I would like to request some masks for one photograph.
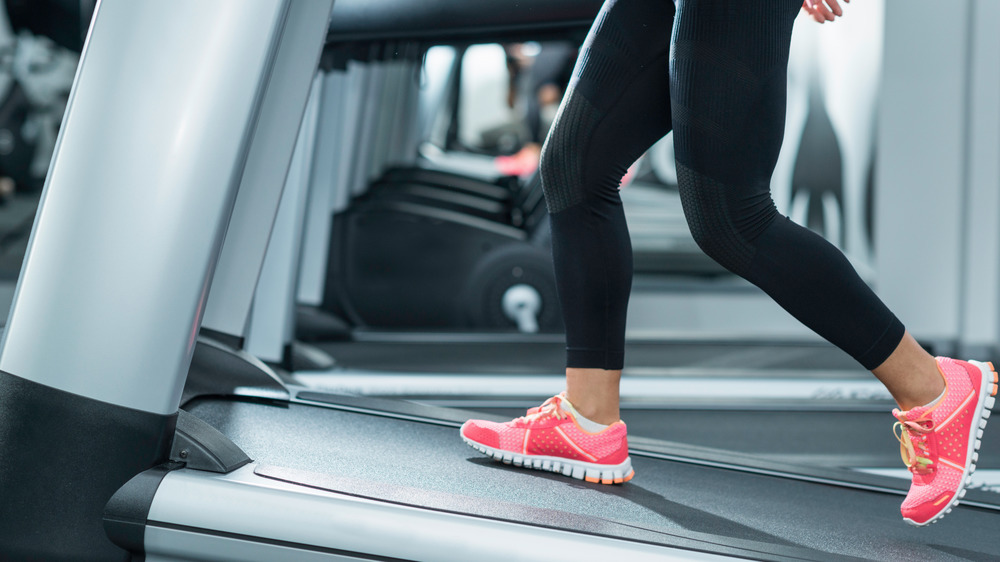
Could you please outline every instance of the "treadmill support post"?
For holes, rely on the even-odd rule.
[[[247,338],[252,303],[261,273],[269,240],[274,236],[274,226],[287,177],[297,175],[290,172],[296,140],[302,130],[308,131],[300,142],[310,142],[315,123],[303,122],[312,83],[315,76],[333,5],[333,0],[307,0],[291,2],[281,39],[277,49],[274,71],[266,87],[255,133],[250,146],[248,159],[212,284],[211,295],[206,306],[203,328],[243,339]]]
[[[0,455],[0,552],[14,559],[125,560],[129,556],[106,539],[100,516],[112,493],[135,474],[167,459],[178,405],[216,263],[233,206],[291,0],[177,0],[173,2],[102,2],[93,20],[68,105],[0,349],[0,447],[10,454]]]

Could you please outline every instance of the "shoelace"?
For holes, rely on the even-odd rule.
[[[934,461],[925,455],[928,455],[926,439],[933,429],[933,422],[929,420],[911,421],[901,418],[893,427],[894,434],[900,442],[900,452],[902,460],[911,471],[924,474],[930,472]]]
[[[562,395],[555,395],[544,402],[540,406],[529,409],[526,415],[518,418],[514,421],[523,422],[533,421],[544,417],[553,416],[557,419],[562,419],[570,415],[561,409]]]

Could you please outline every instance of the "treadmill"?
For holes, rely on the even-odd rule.
[[[16,560],[543,560],[565,558],[813,560],[927,558],[989,559],[997,553],[991,539],[1000,507],[991,495],[969,492],[965,504],[941,525],[917,530],[898,521],[899,490],[888,479],[833,470],[808,469],[668,442],[636,439],[631,452],[638,477],[626,486],[600,486],[506,466],[481,457],[458,440],[456,427],[473,413],[396,401],[333,395],[300,386],[241,349],[245,333],[198,333],[207,307],[245,311],[247,303],[215,300],[228,292],[214,290],[235,227],[253,205],[238,202],[258,180],[247,172],[252,166],[289,171],[296,129],[276,117],[294,98],[300,122],[312,77],[299,49],[314,66],[329,18],[366,27],[366,1],[258,0],[181,1],[169,3],[101,2],[93,21],[0,350],[0,508],[0,554]],[[553,1],[552,10],[499,10],[517,3],[497,2],[489,13],[519,17],[577,9],[579,2]],[[464,29],[478,18],[479,3],[455,5],[454,24]],[[240,254],[227,263],[262,262],[266,242]],[[278,204],[274,202],[260,229],[273,224]]]

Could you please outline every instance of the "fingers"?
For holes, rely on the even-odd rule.
[[[838,0],[804,0],[803,7],[812,19],[818,23],[823,23],[827,21],[833,22],[835,18],[843,15],[843,11],[839,4]],[[850,1],[844,0],[845,3]]]
[[[817,23],[825,23],[826,17],[812,4],[817,0],[804,0],[802,8],[807,14],[807,15]]]
[[[834,21],[835,16],[827,6],[823,4],[821,0],[817,0],[813,3],[812,7],[815,13],[814,18],[815,20],[817,15],[821,17],[823,21]],[[833,0],[834,2],[837,0]]]
[[[803,5],[803,9],[807,12],[808,16],[816,22],[820,24],[825,23],[826,19],[818,12],[810,6],[808,4],[808,0],[805,1],[807,2]]]

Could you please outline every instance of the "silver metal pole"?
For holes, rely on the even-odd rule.
[[[290,346],[294,336],[294,318],[299,259],[304,227],[310,173],[313,166],[314,146],[316,134],[321,78],[317,78],[296,145],[271,237],[267,249],[254,299],[245,349],[265,362],[280,363],[283,359],[286,346]]]
[[[115,490],[137,473],[167,460],[181,390],[192,354],[214,268],[230,216],[288,8],[288,0],[176,0],[169,2],[106,0],[99,5],[82,57],[36,219],[0,351],[0,449],[17,452],[0,465],[0,551],[8,559],[124,561],[128,555],[109,541],[99,522],[104,506]]]
[[[347,80],[347,71],[333,70],[326,74],[323,80],[313,169],[310,177],[304,239],[300,262],[298,302],[318,307],[322,302],[327,272],[327,258],[329,250],[333,191],[339,169],[347,164],[342,156],[345,149],[338,141],[342,138],[343,123],[346,119],[346,111],[343,99]]]
[[[273,47],[285,19],[285,0],[228,0],[213,2],[186,0],[178,2],[102,2],[84,53],[27,252],[0,351],[0,370],[52,387],[110,403],[159,414],[175,413],[201,316],[211,274],[243,168],[264,81],[273,61]]]
[[[333,0],[296,0],[291,3],[284,33],[278,48],[275,71],[267,88],[257,129],[250,150],[250,154],[214,279],[202,327],[243,339],[247,334],[251,306],[290,163],[310,89],[309,85],[315,74],[325,33],[328,29]]]
[[[343,135],[341,140],[342,152],[339,160],[342,164],[339,168],[333,189],[332,210],[336,214],[347,207],[353,194],[355,171],[362,156],[361,147],[364,141],[366,121],[364,117],[369,99],[374,94],[370,86],[370,75],[373,71],[372,63],[350,60],[347,65],[347,79],[345,89],[345,110],[347,114],[344,122]]]

